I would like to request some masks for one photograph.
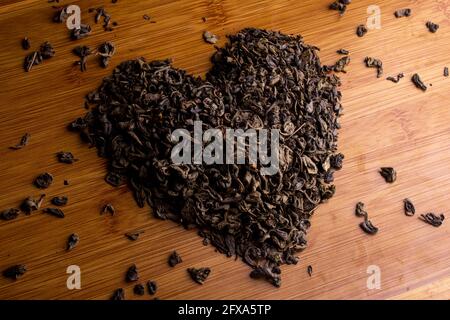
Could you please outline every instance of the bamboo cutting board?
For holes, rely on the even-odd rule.
[[[41,193],[32,184],[34,176],[49,171],[56,179],[47,191],[47,200],[56,195],[67,195],[70,203],[65,207],[66,219],[58,219],[39,212],[10,221],[0,221],[0,270],[22,262],[30,270],[16,282],[0,277],[0,299],[108,299],[115,288],[124,287],[127,299],[136,299],[132,292],[132,286],[124,281],[125,270],[134,263],[138,266],[142,282],[155,279],[159,286],[157,297],[165,299],[345,299],[450,298],[450,225],[448,221],[437,229],[418,220],[420,213],[433,212],[449,215],[450,173],[450,78],[443,77],[443,68],[450,65],[450,0],[378,1],[353,1],[343,18],[326,8],[331,1],[299,0],[157,0],[153,1],[119,0],[115,5],[108,1],[60,1],[62,5],[77,4],[82,8],[82,21],[91,24],[94,34],[81,41],[71,42],[64,25],[52,23],[52,5],[43,0],[1,0],[0,5],[0,115],[0,210],[18,206],[23,199]],[[308,248],[301,253],[299,265],[282,267],[282,287],[278,289],[263,281],[249,279],[249,268],[243,263],[214,252],[213,246],[204,246],[194,230],[187,231],[171,222],[156,220],[147,208],[139,209],[125,186],[115,190],[104,182],[105,163],[74,134],[66,130],[67,123],[84,114],[83,96],[97,87],[119,62],[143,56],[149,60],[172,58],[174,65],[196,75],[204,75],[210,66],[209,58],[215,49],[202,41],[202,32],[208,30],[220,36],[219,45],[224,45],[227,35],[245,27],[267,28],[302,35],[307,43],[321,48],[322,63],[331,64],[338,59],[337,49],[344,48],[352,52],[349,73],[341,76],[345,113],[341,120],[339,148],[346,155],[344,169],[336,174],[336,195],[327,203],[320,206],[312,220]],[[70,52],[75,45],[83,44],[95,47],[105,41],[114,41],[118,50],[108,69],[101,69],[94,60],[88,63],[88,71],[82,74],[73,63],[78,59]],[[19,45],[24,35],[30,38],[34,49],[47,40],[55,46],[56,56],[26,73],[21,69],[26,52]],[[368,5],[377,4],[381,11],[381,30],[371,30],[361,39],[355,35],[356,26],[366,22]],[[376,236],[365,235],[358,226],[360,220],[353,213],[357,201],[365,201],[371,220],[381,229]],[[382,59],[386,76],[404,72],[406,77],[397,84],[376,77],[375,70],[364,68],[363,61],[366,55]],[[113,32],[104,32],[87,8],[103,5],[118,25]],[[202,287],[189,279],[185,268],[211,266],[212,274]],[[81,268],[81,290],[68,290],[66,268],[75,264]],[[380,166],[394,166],[398,172],[398,181],[387,185],[377,171]],[[370,289],[366,286],[371,265],[379,268],[382,288]],[[72,151],[79,161],[71,165],[58,164],[55,153],[62,150]],[[414,87],[409,79],[417,71],[430,87],[426,93]],[[182,255],[183,263],[172,269],[167,266],[167,257],[174,248]],[[417,209],[416,217],[405,217],[402,207],[405,197],[412,199]],[[66,239],[73,231],[80,235],[80,243],[72,252],[65,252]],[[26,131],[32,135],[26,149],[15,151],[9,150]],[[412,17],[396,19],[392,12],[403,7],[412,7]],[[99,215],[102,205],[112,202],[117,212],[115,216]],[[124,232],[144,230],[139,240],[132,243],[124,237]],[[427,20],[440,24],[439,32],[432,34],[424,27]],[[312,278],[307,275],[307,265],[313,266]],[[151,17],[150,21],[142,19],[145,13]]]

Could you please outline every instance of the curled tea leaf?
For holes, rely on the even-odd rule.
[[[170,267],[173,267],[178,264],[182,262],[181,256],[175,251],[173,251],[170,255],[168,261]]]
[[[125,293],[123,289],[121,288],[116,289],[113,293],[113,294],[111,298],[111,300],[125,300]]]
[[[410,8],[403,8],[405,9],[400,9],[395,11],[394,14],[396,18],[407,17],[409,17],[411,15],[412,11]]]
[[[358,25],[357,28],[356,33],[358,37],[363,37],[368,31],[367,27],[365,25],[361,24],[362,25]]]
[[[67,244],[66,250],[69,251],[73,249],[78,245],[79,241],[80,240],[78,235],[74,233],[70,235],[68,239]]]
[[[404,199],[404,209],[405,215],[409,216],[413,216],[415,213],[415,208],[413,204],[408,198]]]
[[[126,273],[126,274],[125,280],[128,282],[133,282],[138,280],[139,278],[137,267],[134,263],[133,265],[129,267]]]
[[[27,197],[22,203],[20,207],[20,208],[24,213],[28,215],[33,211],[35,211],[39,209],[40,208],[45,197],[45,194],[41,194],[39,198],[37,199],[32,198],[34,197]]]
[[[367,219],[368,215],[366,211],[364,209],[364,203],[360,202],[359,201],[356,205],[355,211],[355,215],[359,217],[363,217]]]
[[[157,288],[157,283],[154,281],[148,281],[147,284],[147,289],[150,295],[152,295],[156,294]]]
[[[411,79],[412,81],[415,86],[423,91],[426,91],[427,89],[427,87],[421,79],[419,75],[417,73],[413,75]]]
[[[376,68],[377,70],[377,78],[379,78],[382,76],[383,72],[383,65],[381,60],[371,57],[366,57],[364,61],[365,61],[366,67],[371,68]]]
[[[207,267],[202,267],[204,268],[191,268],[187,269],[187,270],[193,281],[194,281],[199,284],[203,284],[211,273],[211,269]]]
[[[68,202],[68,197],[66,196],[56,196],[52,198],[51,201],[52,204],[58,206],[63,206],[67,204]]]
[[[59,162],[67,164],[71,164],[75,162],[76,161],[78,161],[71,152],[66,152],[62,151],[57,153],[57,157]]]
[[[45,207],[44,212],[56,217],[60,218],[64,218],[65,217],[64,213],[61,209],[57,208],[46,208]]]
[[[53,177],[51,174],[47,173],[43,173],[41,174],[35,178],[34,183],[34,185],[38,188],[43,189],[47,188],[51,185],[53,181]]]
[[[3,220],[7,221],[12,220],[17,218],[20,211],[18,209],[14,208],[10,208],[5,210],[4,210],[0,212],[0,219]]]
[[[141,284],[136,284],[133,289],[133,291],[136,295],[140,295],[141,296],[145,294],[145,287]]]
[[[439,28],[439,25],[434,23],[430,21],[429,20],[426,24],[426,26],[431,33],[436,33]]]
[[[378,232],[378,228],[374,226],[370,220],[366,219],[364,222],[360,223],[360,226],[363,231],[369,234],[373,235],[377,233]]]
[[[28,133],[26,133],[26,134],[22,136],[20,142],[14,146],[8,147],[13,150],[17,150],[21,149],[27,145],[28,144],[31,137],[32,136]]]
[[[391,167],[382,167],[379,172],[382,177],[384,178],[387,183],[392,183],[396,181],[397,174],[396,173],[395,169]]]
[[[15,265],[8,268],[3,271],[3,276],[9,278],[16,280],[25,274],[27,270],[26,266],[22,264],[17,264],[19,265]]]
[[[435,213],[427,213],[426,215],[422,214],[420,217],[421,220],[435,227],[439,227],[442,225],[445,218],[446,217],[442,214],[438,215],[440,216],[433,214]]]

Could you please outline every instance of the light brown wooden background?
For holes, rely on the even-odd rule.
[[[443,68],[450,65],[450,0],[382,1],[353,1],[344,17],[326,9],[330,1],[266,0],[159,0],[155,1],[119,0],[116,5],[107,1],[60,1],[81,5],[82,20],[93,25],[93,34],[82,41],[70,42],[65,26],[51,23],[53,11],[45,0],[0,0],[0,209],[17,206],[25,197],[41,193],[31,185],[36,174],[47,171],[55,176],[54,184],[46,191],[48,197],[66,194],[69,198],[65,219],[59,219],[37,212],[9,222],[0,222],[0,269],[19,263],[27,264],[29,272],[16,283],[0,276],[0,299],[106,299],[118,287],[125,287],[127,299],[134,298],[131,285],[124,283],[124,272],[133,263],[137,263],[142,281],[153,279],[159,283],[158,297],[162,299],[318,299],[450,298],[450,270],[449,221],[437,229],[418,220],[418,215],[431,211],[449,215],[450,173],[450,78],[443,78]],[[171,57],[176,66],[196,75],[204,75],[210,66],[209,58],[215,49],[202,41],[202,32],[207,29],[221,36],[220,46],[226,41],[225,35],[250,26],[303,35],[307,43],[320,47],[323,62],[329,64],[340,58],[334,51],[342,47],[351,51],[349,74],[341,76],[344,108],[339,146],[346,156],[344,169],[336,175],[337,194],[330,202],[320,207],[313,218],[308,247],[301,255],[299,265],[283,267],[282,287],[278,289],[263,281],[250,280],[248,266],[214,252],[213,246],[204,247],[196,233],[152,217],[148,208],[139,210],[126,187],[115,189],[104,183],[105,163],[74,134],[66,131],[66,124],[85,113],[82,96],[98,86],[102,78],[113,71],[101,69],[95,60],[89,60],[87,72],[83,73],[72,63],[78,59],[70,53],[75,45],[84,44],[94,47],[107,40],[113,41],[119,50],[112,60],[112,67],[124,60],[143,56],[150,60]],[[25,53],[19,45],[23,36],[30,37],[34,49],[47,39],[56,47],[56,56],[26,74],[22,68]],[[366,8],[373,3],[381,7],[381,30],[371,30],[363,39],[355,36],[355,27],[367,20]],[[376,236],[367,236],[358,227],[360,220],[353,215],[356,201],[365,201],[372,221],[381,229]],[[368,55],[383,59],[386,76],[404,72],[406,76],[398,85],[375,77],[375,70],[363,67],[363,58]],[[119,25],[114,32],[104,32],[86,9],[103,5]],[[199,286],[189,279],[185,269],[192,266],[210,266],[213,272],[205,285]],[[82,272],[82,290],[69,291],[66,287],[66,267],[79,264]],[[378,265],[381,270],[381,290],[367,290],[368,265]],[[386,184],[376,171],[381,166],[392,166],[398,169],[398,181],[392,185]],[[71,150],[80,160],[71,166],[57,163],[55,153],[62,150]],[[409,79],[417,71],[432,87],[425,93],[415,88]],[[74,231],[82,238],[78,247],[70,253],[64,252],[67,236]],[[406,197],[412,198],[418,211],[415,217],[405,217],[401,201]],[[180,252],[184,262],[172,270],[167,265],[167,256],[174,248]],[[18,151],[8,150],[27,131],[33,136],[28,147]],[[393,10],[410,6],[414,12],[411,18],[394,19]],[[118,211],[114,217],[99,214],[102,205],[111,201]],[[139,240],[131,243],[123,234],[136,229],[146,230]],[[430,34],[424,26],[428,18],[442,26],[436,34]],[[306,271],[308,265],[313,265],[314,273],[310,279]],[[141,17],[146,13],[157,23],[150,23]],[[63,186],[63,179],[71,180],[69,186]]]

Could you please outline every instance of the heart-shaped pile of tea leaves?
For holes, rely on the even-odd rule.
[[[339,79],[322,67],[317,54],[318,48],[306,45],[301,37],[252,28],[243,30],[229,38],[229,43],[223,48],[219,48],[212,58],[213,66],[205,80],[188,75],[184,71],[172,67],[169,61],[147,62],[143,59],[122,62],[95,92],[88,95],[88,101],[96,107],[71,124],[71,128],[80,131],[83,138],[97,147],[99,155],[108,159],[107,182],[115,186],[128,183],[140,208],[149,203],[156,218],[175,220],[186,227],[198,227],[200,235],[208,240],[221,252],[229,256],[238,255],[253,269],[250,275],[254,278],[265,278],[277,287],[281,284],[280,264],[297,264],[296,253],[307,245],[306,235],[312,213],[320,203],[334,195],[333,172],[341,168],[344,155],[336,153],[339,124],[338,119],[342,109],[340,102]],[[273,175],[262,175],[261,164],[175,164],[170,156],[177,142],[171,134],[181,128],[192,134],[196,121],[201,121],[203,131],[210,129],[272,129],[279,129],[279,170]]]

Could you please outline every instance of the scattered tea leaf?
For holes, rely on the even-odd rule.
[[[90,25],[86,24],[81,24],[79,28],[72,29],[71,34],[71,39],[74,40],[79,40],[85,38],[91,34],[91,29]]]
[[[396,172],[394,168],[390,167],[382,167],[379,172],[382,177],[384,178],[387,183],[392,183],[396,181]]]
[[[363,37],[368,31],[367,27],[365,25],[361,24],[362,25],[358,25],[357,28],[356,33],[358,37]]]
[[[150,295],[154,295],[156,293],[157,289],[157,283],[154,281],[148,281],[147,284],[147,289]]]
[[[123,289],[121,288],[116,289],[113,293],[113,296],[112,294],[111,300],[125,300],[125,293]]]
[[[91,49],[87,46],[77,46],[71,51],[81,59],[75,64],[81,65],[80,66],[80,70],[83,72],[87,70],[87,57],[92,54],[92,53]]]
[[[202,268],[191,268],[187,269],[187,270],[193,281],[194,281],[199,284],[203,284],[206,280],[210,274],[211,272],[210,268],[206,267]]]
[[[36,51],[34,51],[26,56],[24,62],[24,68],[26,72],[27,72],[31,71],[32,67],[36,65],[39,65],[43,60],[43,58],[40,52]]]
[[[329,9],[332,10],[338,11],[341,16],[345,13],[347,9],[347,4],[348,6],[351,2],[351,0],[336,0],[329,5]]]
[[[133,264],[133,265],[129,267],[126,273],[126,277],[125,278],[127,282],[133,282],[139,280],[139,277],[137,268],[135,264]]]
[[[393,81],[391,82],[397,83],[404,77],[404,73],[400,73],[395,76],[396,77],[390,76],[385,79],[391,81]]]
[[[429,20],[426,24],[426,26],[431,33],[436,33],[439,28],[439,25],[434,23],[430,21]]]
[[[377,77],[379,78],[382,76],[383,72],[383,65],[381,60],[371,57],[366,57],[364,61],[365,61],[366,67],[371,68],[376,68],[377,70]]]
[[[345,49],[341,48],[342,49],[337,50],[337,53],[343,55],[349,55],[349,51]]]
[[[37,199],[35,199],[31,197],[27,197],[22,203],[20,207],[21,211],[22,211],[27,215],[28,215],[33,211],[35,211],[39,209],[40,208],[45,197],[45,194],[41,194],[39,198]]]
[[[57,208],[46,208],[43,210],[44,212],[59,218],[63,218],[65,217],[64,213],[61,209]]]
[[[145,289],[144,285],[140,284],[136,284],[133,289],[134,294],[139,295],[141,296],[145,294]]]
[[[400,9],[395,11],[394,14],[396,18],[407,17],[411,16],[412,10],[409,8],[403,8],[405,9]]]
[[[443,73],[444,77],[449,77],[449,68],[448,67],[444,67],[444,72]]]
[[[170,255],[168,261],[170,267],[173,267],[182,262],[181,256],[175,251],[173,251]]]
[[[14,146],[8,147],[13,150],[17,150],[21,149],[27,145],[28,144],[31,137],[31,135],[29,133],[25,133],[21,138],[20,142]]]
[[[71,152],[66,152],[62,151],[57,153],[57,157],[59,162],[67,164],[71,164],[75,162],[76,161],[78,161]]]
[[[415,208],[413,204],[408,198],[404,199],[404,209],[405,215],[409,216],[413,216],[415,213]]]
[[[312,277],[313,269],[311,265],[308,265],[307,270],[309,276]]]
[[[68,202],[68,197],[66,196],[56,196],[52,198],[51,201],[52,204],[58,206],[65,206]]]
[[[442,214],[438,215],[440,216],[433,214],[435,213],[427,213],[426,215],[422,214],[420,217],[421,220],[435,227],[439,227],[442,225],[445,218],[446,217]]]
[[[103,208],[101,214],[109,213],[112,216],[114,216],[116,211],[115,210],[114,206],[110,203],[107,203]]]
[[[134,241],[138,240],[138,239],[140,235],[141,234],[145,232],[143,231],[136,231],[134,232],[126,233],[125,235],[129,240]]]
[[[29,50],[31,48],[31,44],[30,40],[26,37],[24,37],[21,41],[21,45],[24,51],[25,50]]]
[[[114,44],[111,42],[106,42],[102,44],[101,44],[98,50],[98,54],[100,55],[100,65],[104,68],[106,68],[109,64],[110,59],[111,59],[114,54],[116,49],[115,48]]]
[[[373,235],[377,233],[378,232],[378,228],[373,225],[371,221],[366,219],[364,222],[360,223],[360,226],[363,231],[369,234]]]
[[[38,188],[43,189],[47,188],[51,185],[53,181],[53,177],[51,174],[47,173],[43,173],[41,174],[35,178],[34,183],[34,185]]]
[[[74,233],[70,235],[68,239],[67,244],[66,250],[69,251],[73,249],[78,245],[79,241],[80,240],[78,235]]]
[[[359,217],[363,217],[367,219],[368,215],[366,211],[364,209],[364,203],[360,202],[359,201],[356,205],[355,211],[355,215]]]
[[[0,219],[5,221],[12,220],[17,218],[20,211],[21,210],[19,210],[15,208],[10,208],[5,210],[4,210],[0,212]]]
[[[25,274],[27,270],[26,266],[22,264],[18,264],[20,265],[15,265],[8,268],[3,271],[3,276],[12,279],[17,280],[17,279]]]
[[[47,41],[40,46],[40,53],[43,59],[49,59],[55,55],[55,51],[51,43]]]
[[[426,91],[427,89],[427,87],[423,82],[418,74],[414,74],[412,78],[412,82],[413,82],[415,86],[423,91]]]

